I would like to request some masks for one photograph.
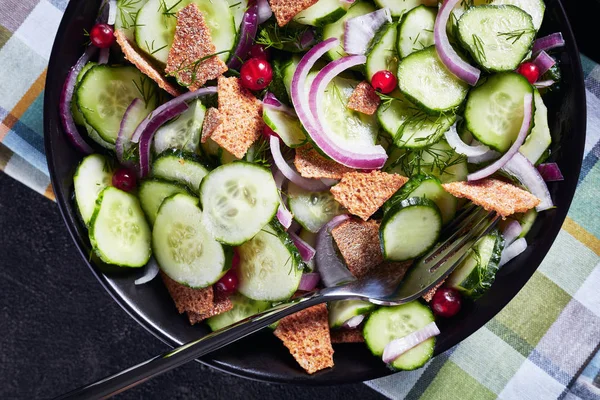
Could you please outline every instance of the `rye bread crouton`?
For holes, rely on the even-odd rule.
[[[308,8],[318,2],[318,0],[270,0],[270,5],[273,12],[280,27],[284,26],[288,23],[300,12]]]
[[[226,312],[233,308],[233,304],[227,295],[225,295],[213,289],[214,293],[213,305],[211,309],[207,312],[203,314],[200,314],[192,312],[188,312],[188,317],[192,325],[200,322],[206,319]]]
[[[264,126],[264,122],[262,118],[262,102],[257,99],[250,91],[242,87],[239,79],[235,77],[228,78],[221,76],[218,80],[218,110],[223,122],[216,128],[211,137],[216,143],[239,159],[243,158],[247,151],[255,141],[260,138]]]
[[[380,223],[376,221],[365,221],[354,219],[349,219],[333,229],[331,233],[349,270],[355,277],[360,279],[368,273],[372,268],[377,266],[384,261],[380,244],[379,231]]]
[[[129,61],[144,74],[158,84],[158,86],[173,96],[176,97],[181,94],[180,90],[174,85],[167,81],[157,68],[155,68],[149,60],[134,48],[127,38],[124,32],[118,29],[114,33],[117,42],[120,46],[125,58]]]
[[[351,213],[358,216],[366,221],[401,187],[408,181],[408,178],[395,174],[391,174],[375,170],[370,172],[352,172],[344,174],[341,182],[330,189],[335,199]]]
[[[333,344],[354,343],[362,343],[365,341],[363,336],[362,329],[345,329],[344,328],[340,329],[330,330],[331,341]]]
[[[325,368],[333,367],[333,350],[331,342],[328,320],[328,314],[326,304],[319,304],[281,319],[274,333],[290,351],[292,355],[301,367],[311,374]]]
[[[372,86],[368,82],[364,81],[359,83],[352,93],[348,101],[347,107],[352,110],[368,115],[373,115],[377,110],[381,102],[381,100]]]
[[[327,159],[320,154],[309,144],[296,148],[294,163],[295,166],[300,175],[306,178],[327,179],[334,179],[338,180],[342,178],[345,173],[351,172],[354,170],[332,160]]]
[[[208,313],[212,310],[214,302],[214,295],[213,288],[209,287],[201,289],[193,289],[177,282],[168,277],[165,273],[161,272],[161,276],[166,287],[169,293],[173,299],[179,313],[181,314],[185,312],[203,315]]]
[[[174,76],[180,85],[188,87],[191,92],[203,87],[208,80],[215,79],[228,70],[226,64],[216,55],[212,56],[216,51],[209,28],[206,23],[202,13],[196,4],[192,3],[177,12],[177,22],[173,44],[169,52],[165,72],[169,75]]]
[[[205,115],[202,130],[201,143],[205,143],[212,135],[217,128],[222,124],[223,120],[218,110],[218,109],[210,107],[207,111]]]
[[[469,199],[475,204],[480,206],[489,211],[495,211],[499,215],[505,218],[515,213],[523,213],[539,205],[540,201],[536,196],[512,184],[497,179],[487,178],[486,179],[469,182],[457,182],[447,183],[442,185],[446,191],[456,197]]]

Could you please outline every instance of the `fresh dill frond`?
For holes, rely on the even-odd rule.
[[[507,32],[498,32],[497,35],[499,37],[505,38],[505,40],[509,41],[513,41],[510,43],[514,44],[521,39],[524,35],[533,33],[537,32],[533,29],[520,29],[522,30],[518,30]]]
[[[484,44],[482,40],[478,35],[474,34],[472,36],[473,40],[473,44],[476,51],[480,60],[484,61],[487,59],[485,53]]]

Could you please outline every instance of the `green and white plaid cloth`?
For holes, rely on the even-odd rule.
[[[586,79],[588,116],[588,128],[583,167],[577,192],[568,217],[553,247],[536,273],[512,302],[489,323],[456,347],[430,361],[424,368],[368,382],[369,386],[391,398],[460,400],[497,398],[521,400],[526,399],[600,399],[600,355],[596,355],[600,342],[600,200],[600,67],[582,56]],[[43,145],[42,106],[47,64],[55,34],[68,0],[0,0],[0,169],[48,198],[53,199]]]

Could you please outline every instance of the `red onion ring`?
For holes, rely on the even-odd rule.
[[[299,251],[302,258],[304,262],[310,262],[314,257],[316,252],[314,248],[307,243],[294,233],[289,232],[290,237]]]
[[[547,80],[543,81],[539,81],[535,83],[534,82],[534,87],[540,89],[547,88],[555,84],[555,81],[553,80]]]
[[[227,64],[229,68],[237,70],[241,67],[243,62],[247,59],[252,45],[257,33],[259,21],[259,5],[256,3],[250,5],[244,14],[241,22],[239,36],[239,40],[234,51]]]
[[[98,62],[99,65],[103,65],[108,63],[110,54],[110,49],[108,48],[102,48],[99,53]]]
[[[565,41],[563,37],[561,32],[557,32],[547,36],[540,38],[535,41],[533,45],[532,50],[533,55],[535,55],[541,51],[547,51],[556,48],[561,47],[565,45]]]
[[[514,143],[502,157],[487,167],[468,175],[468,181],[473,181],[483,179],[491,175],[503,167],[517,154],[519,149],[524,142],[529,132],[533,116],[533,94],[526,94],[524,97],[524,116],[520,131]]]
[[[263,99],[263,106],[270,109],[283,112],[291,116],[297,117],[296,113],[293,108],[287,106],[282,103],[276,98],[274,94],[270,92],[266,92],[265,96]]]
[[[304,273],[301,278],[300,284],[299,285],[298,290],[305,291],[311,291],[315,289],[318,284],[320,280],[320,275],[317,273]]]
[[[445,138],[449,145],[453,148],[455,152],[464,155],[468,157],[476,157],[481,156],[491,150],[488,146],[482,144],[475,146],[468,145],[462,141],[457,132],[456,125],[452,125],[449,130],[445,134]]]
[[[159,272],[159,268],[158,264],[154,258],[151,258],[144,268],[144,275],[134,281],[135,285],[141,285],[149,282],[153,280],[157,276]]]
[[[268,1],[269,0],[257,0],[257,7],[258,23],[261,24],[265,22],[271,17],[273,13]]]
[[[95,53],[97,48],[93,46],[88,46],[84,53],[70,70],[63,85],[59,102],[59,113],[63,127],[68,138],[77,149],[83,153],[90,154],[94,152],[93,148],[86,142],[80,134],[75,124],[71,111],[71,104],[77,77],[85,65]]]
[[[432,337],[439,335],[440,331],[434,321],[422,328],[402,338],[396,339],[393,340],[386,345],[384,349],[382,359],[386,364],[390,364],[404,353],[422,343]]]
[[[527,242],[525,238],[522,238],[515,241],[510,245],[503,250],[501,255],[501,259],[499,265],[501,267],[525,251],[528,247]]]
[[[446,0],[441,6],[435,21],[434,28],[434,38],[436,49],[441,61],[448,69],[455,76],[473,86],[478,82],[481,71],[463,60],[455,51],[449,41],[446,28],[452,11],[461,0]]]
[[[276,216],[278,220],[281,224],[287,231],[291,225],[293,220],[293,216],[291,212],[284,207],[283,204],[280,204],[277,211]]]
[[[546,163],[538,166],[537,168],[541,175],[543,179],[547,182],[552,182],[563,181],[564,177],[560,169],[556,163]]]
[[[538,56],[534,59],[533,63],[538,67],[539,71],[539,75],[541,76],[551,69],[556,63],[556,60],[549,55],[544,51],[541,51]]]
[[[117,9],[117,0],[109,0],[108,5],[108,11],[107,24],[110,25],[114,25],[116,21]]]
[[[536,208],[537,211],[543,211],[554,207],[554,205],[548,188],[544,180],[538,171],[530,161],[520,153],[518,151],[502,169],[514,176],[534,195],[542,201]]]
[[[365,319],[365,315],[358,315],[353,317],[346,321],[343,325],[344,328],[350,329],[354,329],[358,327],[364,320]]]
[[[348,54],[361,55],[366,54],[370,44],[378,30],[387,22],[392,22],[392,20],[389,8],[383,8],[376,11],[348,19],[344,25],[344,49]]]
[[[502,235],[505,241],[505,248],[514,242],[522,232],[522,227],[519,222],[515,220],[510,220],[507,224],[502,231]]]
[[[142,111],[145,107],[145,103],[139,98],[135,98],[126,110],[121,122],[115,145],[116,156],[120,164],[130,167],[134,167],[134,163],[129,160],[125,160],[124,155],[131,147],[131,138],[138,124],[138,120],[132,118],[132,115],[140,115]]]

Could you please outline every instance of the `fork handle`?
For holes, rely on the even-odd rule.
[[[308,293],[276,306],[266,311],[243,320],[158,356],[98,381],[79,388],[54,399],[99,399],[108,398],[131,388],[154,377],[241,339],[287,316],[307,308],[330,300],[322,290]]]

